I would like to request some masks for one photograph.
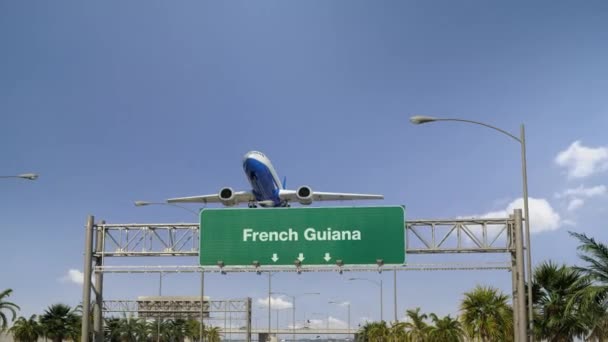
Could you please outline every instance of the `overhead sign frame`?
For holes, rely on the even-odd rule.
[[[233,268],[283,268],[290,265],[302,269],[350,266],[354,265],[365,266],[403,265],[405,261],[405,206],[384,206],[354,207],[307,207],[254,209],[250,208],[221,208],[203,209],[200,214],[200,237],[199,260],[200,265],[205,267],[216,266],[226,270]]]

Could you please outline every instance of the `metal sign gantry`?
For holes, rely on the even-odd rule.
[[[202,276],[209,272],[329,272],[400,270],[459,270],[482,269],[503,269],[512,271],[515,342],[526,341],[527,319],[525,303],[524,250],[522,226],[523,221],[521,210],[517,208],[509,218],[500,218],[437,220],[413,220],[405,223],[406,254],[493,253],[511,254],[511,263],[409,264],[391,267],[380,265],[359,266],[346,264],[331,266],[280,266],[260,265],[247,267],[191,266],[182,265],[170,266],[153,266],[147,265],[119,266],[105,265],[105,257],[146,257],[199,256],[199,225],[195,223],[149,224],[107,224],[102,221],[96,224],[92,215],[88,219],[86,228],[83,297],[83,311],[89,310],[90,302],[103,303],[103,274],[109,272],[124,273],[173,272],[200,272]],[[95,342],[103,340],[102,307],[93,303],[93,333]],[[89,321],[83,319],[82,342],[88,342],[89,330]],[[95,300],[91,301],[91,289],[94,293]],[[94,274],[94,286],[90,280]]]

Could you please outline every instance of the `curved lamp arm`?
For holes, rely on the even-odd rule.
[[[476,121],[463,119],[449,118],[438,118],[427,116],[423,116],[418,115],[410,117],[410,122],[414,124],[422,124],[431,122],[442,121],[450,121],[463,122],[470,123],[483,126],[497,131],[508,136],[521,144],[522,143],[521,139],[510,133],[497,127],[484,123]]]

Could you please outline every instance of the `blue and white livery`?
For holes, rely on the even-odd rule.
[[[315,201],[363,200],[374,199],[384,199],[383,195],[341,193],[319,192],[314,191],[308,186],[302,186],[295,190],[285,189],[285,179],[282,183],[269,159],[263,153],[256,151],[251,151],[245,154],[243,161],[243,169],[253,190],[247,191],[235,191],[231,188],[227,187],[220,189],[219,193],[215,194],[167,199],[167,203],[221,203],[226,206],[233,206],[242,203],[248,203],[249,207],[255,207],[259,205],[263,207],[286,207],[291,202],[297,202],[301,204],[308,205]]]

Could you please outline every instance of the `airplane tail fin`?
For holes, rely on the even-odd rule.
[[[282,184],[283,189],[286,189],[286,176],[284,176]]]

